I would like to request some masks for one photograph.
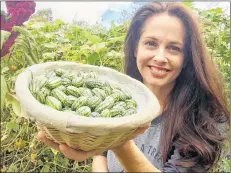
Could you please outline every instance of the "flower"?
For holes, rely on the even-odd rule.
[[[11,47],[13,45],[18,34],[12,31],[12,28],[15,26],[22,26],[24,22],[26,22],[35,11],[36,3],[33,1],[24,1],[20,2],[16,1],[5,1],[7,9],[7,14],[1,13],[1,30],[3,30],[11,32],[11,35],[5,43],[3,44],[1,52],[1,58],[8,54]]]

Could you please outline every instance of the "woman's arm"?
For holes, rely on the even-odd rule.
[[[135,144],[132,140],[130,140],[123,145],[112,150],[115,154],[118,159],[125,170],[127,172],[161,172],[160,170],[155,167],[154,166],[143,154]]]
[[[97,155],[93,157],[92,168],[92,172],[108,172],[107,162],[107,158],[105,156],[101,155]]]

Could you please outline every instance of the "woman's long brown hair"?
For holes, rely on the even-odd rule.
[[[220,157],[225,137],[220,133],[219,126],[220,123],[229,121],[229,111],[224,91],[223,81],[221,75],[217,70],[207,50],[205,42],[201,34],[200,26],[198,20],[193,14],[190,9],[179,3],[163,3],[157,2],[143,6],[137,11],[132,20],[126,36],[124,49],[125,57],[125,70],[128,75],[142,82],[142,77],[137,67],[136,60],[134,53],[140,38],[141,31],[144,26],[145,21],[151,16],[162,13],[167,13],[180,19],[184,25],[186,32],[184,57],[187,64],[178,77],[175,85],[169,96],[166,111],[164,116],[164,120],[161,138],[161,151],[163,162],[166,162],[173,146],[178,148],[183,159],[179,160],[178,164],[183,167],[188,167],[190,171],[208,171],[216,164]],[[229,123],[227,127],[227,131],[229,128]]]

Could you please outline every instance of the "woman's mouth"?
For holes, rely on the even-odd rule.
[[[151,73],[154,77],[158,78],[162,78],[166,76],[166,75],[171,71],[163,68],[159,68],[154,66],[149,66]]]

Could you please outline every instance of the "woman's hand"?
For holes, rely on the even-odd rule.
[[[94,152],[96,151],[91,151],[87,152],[73,149],[64,144],[59,144],[52,141],[47,138],[46,137],[44,133],[40,131],[38,134],[38,138],[44,143],[48,146],[64,154],[67,158],[78,161],[83,161],[91,157],[92,156],[99,154],[100,153]]]
[[[52,141],[47,138],[46,137],[45,135],[41,130],[38,134],[38,138],[44,143],[48,146],[64,154],[67,158],[72,159],[78,161],[83,161],[93,156],[100,154],[100,153],[97,152],[93,150],[94,151],[91,151],[87,152],[73,149],[64,144],[59,144]],[[129,139],[128,140],[128,141],[134,138],[138,135],[144,133],[145,129],[146,131],[148,127],[149,129],[150,124],[148,124],[141,128],[139,128],[135,131],[133,133]],[[123,146],[126,142],[120,145],[115,148]]]

